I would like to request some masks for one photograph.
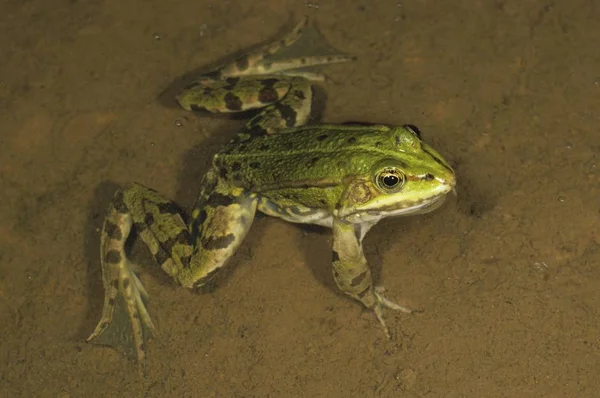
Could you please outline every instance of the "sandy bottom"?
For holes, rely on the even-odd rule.
[[[597,397],[600,386],[600,138],[600,7],[592,0],[564,2],[525,1],[433,1],[395,2],[341,1],[314,2],[294,1],[121,1],[34,0],[4,2],[0,25],[0,332],[0,396],[76,397],[91,396],[205,397],[305,396],[310,397]],[[240,128],[242,121],[193,114],[174,106],[172,89],[190,72],[275,35],[304,13],[309,15],[332,45],[359,56],[358,62],[327,67],[325,120],[332,123],[352,120],[419,125],[425,139],[455,165],[459,182],[458,195],[430,216],[387,220],[374,227],[365,240],[365,251],[377,278],[392,299],[424,312],[410,315],[386,312],[393,339],[386,340],[372,314],[338,292],[331,275],[330,232],[308,230],[270,218],[257,219],[249,236],[212,291],[201,295],[178,287],[159,269],[139,243],[132,257],[146,266],[141,277],[152,296],[150,310],[160,334],[148,344],[147,378],[140,379],[135,364],[114,349],[84,343],[101,315],[103,295],[99,255],[99,230],[114,190],[136,180],[190,207],[212,156]]]

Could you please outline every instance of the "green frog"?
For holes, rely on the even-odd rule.
[[[364,236],[378,221],[386,217],[426,213],[439,207],[455,185],[455,174],[443,157],[422,141],[415,127],[374,124],[327,124],[307,125],[311,113],[312,81],[323,80],[323,76],[305,68],[355,59],[344,54],[276,59],[273,55],[296,42],[306,27],[306,18],[282,39],[261,48],[205,75],[178,95],[177,100],[184,109],[214,112],[242,112],[254,108],[257,112],[240,133],[213,158],[212,166],[201,181],[199,194],[187,224],[178,206],[152,189],[134,182],[116,193],[108,210],[101,234],[101,259],[105,297],[102,318],[87,341],[115,346],[143,363],[147,342],[155,329],[147,309],[148,295],[125,251],[125,242],[134,228],[162,269],[184,288],[199,288],[206,284],[236,252],[250,228],[257,211],[295,223],[314,224],[331,228],[333,235],[332,259],[334,279],[341,290],[373,311],[387,337],[389,333],[382,308],[412,312],[386,298],[382,289],[375,288],[362,246]]]

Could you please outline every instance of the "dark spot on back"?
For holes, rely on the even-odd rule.
[[[285,121],[287,127],[291,127],[295,126],[297,118],[297,113],[291,106],[283,104],[279,102],[274,104],[276,105],[275,106]]]
[[[325,140],[328,137],[327,134],[323,134],[321,135],[316,138],[317,140],[317,141],[321,142]]]
[[[259,150],[265,151],[269,150],[269,145],[265,144],[261,144],[259,147]]]
[[[274,103],[275,102],[279,100],[279,96],[276,90],[272,88],[268,87],[264,87],[259,91],[258,95],[258,99],[261,103],[266,104]]]
[[[236,172],[240,170],[241,168],[241,164],[238,162],[234,162],[231,166],[232,171]]]
[[[123,235],[121,230],[117,225],[113,223],[108,220],[106,220],[104,224],[104,229],[105,233],[109,236],[109,238],[116,240],[121,240],[123,239]]]
[[[258,162],[254,161],[256,162],[251,162],[249,165],[250,168],[255,169],[259,169],[260,167],[260,162]]]
[[[246,70],[249,66],[249,59],[247,55],[243,55],[235,61],[236,67],[241,71],[242,71]]]
[[[225,105],[228,110],[235,111],[240,111],[242,108],[242,103],[241,99],[232,93],[228,92],[224,97],[224,99]]]
[[[119,264],[121,261],[121,254],[119,251],[115,250],[110,250],[106,253],[105,257],[105,261],[108,263],[115,264]]]
[[[207,205],[214,207],[221,206],[228,206],[234,203],[236,201],[235,200],[232,196],[224,195],[216,192],[209,195],[207,202]]]
[[[355,144],[357,141],[356,137],[350,137],[349,139],[348,137],[347,143],[350,144]]]
[[[124,194],[122,190],[120,190],[115,193],[115,195],[113,199],[113,206],[116,211],[121,214],[128,213],[128,209],[124,202]]]
[[[144,220],[144,224],[148,227],[152,226],[154,223],[154,218],[153,214],[149,213],[148,212],[145,216]]]
[[[273,78],[269,78],[261,80],[262,87],[273,88],[275,84],[279,81],[279,79]]]
[[[213,236],[206,239],[202,242],[205,249],[209,250],[213,250],[224,249],[230,246],[234,242],[235,238],[234,234],[227,234],[229,235],[218,237]]]
[[[157,204],[158,211],[162,214],[168,214],[175,215],[180,213],[180,210],[178,206],[171,202],[165,202]]]
[[[259,124],[253,124],[246,130],[249,135],[253,137],[263,136],[268,134],[267,130],[264,128]]]
[[[223,88],[227,90],[230,90],[235,88],[235,87],[239,82],[240,78],[238,77],[227,77],[225,80],[225,85]]]
[[[224,179],[226,179],[228,174],[228,170],[224,167],[223,167],[219,169],[219,176]]]
[[[130,283],[130,279],[129,278],[125,278],[122,280],[123,288],[126,289],[129,287]]]

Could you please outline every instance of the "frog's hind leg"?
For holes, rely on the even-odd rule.
[[[198,202],[192,213],[190,224],[186,226],[178,207],[155,191],[135,183],[117,192],[110,206],[101,236],[101,259],[105,297],[102,317],[93,333],[88,337],[87,341],[116,347],[143,364],[145,356],[145,346],[154,331],[154,327],[146,307],[148,295],[135,272],[135,266],[126,258],[125,244],[132,228],[135,228],[161,268],[183,287],[192,288],[206,283],[226,262],[236,251],[251,225],[255,213],[257,199],[240,191],[219,189],[215,172],[209,171],[204,178]]]
[[[206,183],[193,210],[189,228],[197,238],[196,249],[188,267],[179,272],[178,279],[182,286],[200,288],[210,281],[234,254],[237,250],[247,234],[255,216],[258,200],[256,196],[249,194],[240,188],[212,186],[210,181],[214,176],[213,172],[209,172],[205,178]]]
[[[87,341],[112,346],[121,350],[131,357],[137,358],[140,364],[144,362],[146,342],[152,337],[154,327],[146,307],[148,295],[135,272],[135,266],[126,258],[125,243],[134,226],[156,260],[166,272],[173,276],[188,262],[193,250],[192,239],[175,205],[161,196],[156,192],[137,183],[117,192],[109,208],[101,236],[101,259],[105,297],[102,318]]]
[[[255,49],[250,53],[240,56],[232,62],[225,65],[213,73],[219,78],[234,76],[244,76],[265,73],[260,72],[263,60],[267,57],[277,53],[282,49],[293,45],[302,35],[308,24],[308,17],[305,17],[295,25],[291,31],[286,34],[283,38],[273,41]]]
[[[314,66],[352,61],[357,57],[344,54],[330,47],[330,51],[338,53],[321,56],[287,56],[276,59],[281,55],[277,54],[285,48],[290,47],[296,43],[307,29],[309,19],[305,17],[285,36],[281,39],[268,44],[238,58],[233,62],[228,64],[214,72],[219,78],[272,74],[278,73],[297,76],[301,75],[309,80],[321,81],[325,79],[321,74],[309,72],[299,72],[293,73],[288,71],[293,69],[314,67]]]
[[[308,123],[311,113],[313,93],[312,87],[309,81],[301,77],[286,77],[284,81],[289,85],[284,95],[280,96],[279,92],[274,91],[269,99],[270,104],[266,106],[257,114],[248,121],[245,128],[238,136],[243,139],[252,136],[257,136],[276,133],[284,129],[304,125]]]
[[[310,116],[313,93],[312,87],[309,81],[302,77],[291,77],[283,75],[267,75],[265,76],[253,76],[238,80],[233,78],[211,84],[200,91],[195,89],[185,90],[178,96],[178,100],[184,109],[191,110],[206,110],[212,113],[231,113],[242,112],[253,109],[260,109],[259,113],[254,116],[246,125],[246,131],[241,134],[250,132],[254,135],[270,134],[283,128],[306,124]]]

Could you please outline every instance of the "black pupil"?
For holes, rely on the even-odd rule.
[[[383,177],[383,183],[388,187],[393,187],[397,185],[399,181],[399,178],[395,175],[388,175]]]

